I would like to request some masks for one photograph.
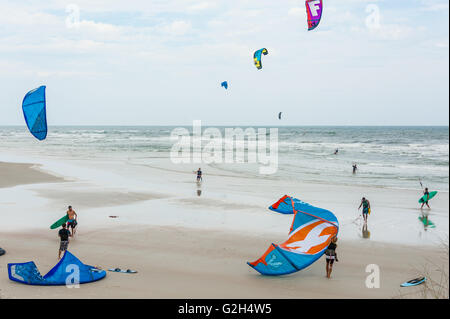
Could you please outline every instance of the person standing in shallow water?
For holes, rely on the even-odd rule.
[[[201,182],[202,180],[202,172],[200,167],[196,172],[197,176],[197,183]]]
[[[361,203],[358,209],[358,211],[361,207],[362,205],[363,209],[362,213],[364,220],[364,222],[367,223],[368,214],[370,213],[370,208],[371,210],[370,203],[364,196],[361,201]]]
[[[357,168],[357,164],[355,164],[357,163],[353,164],[352,168],[353,166],[353,174],[356,174]]]
[[[336,254],[337,243],[336,245],[337,240],[337,236],[335,235],[334,235],[328,247],[325,251],[326,261],[326,277],[329,278],[331,277],[334,261],[338,262],[337,253]]]
[[[424,196],[426,196],[426,200],[422,203],[421,208],[421,210],[424,206],[425,205],[430,209],[431,209],[428,203],[430,195],[428,188],[425,188],[424,192]]]

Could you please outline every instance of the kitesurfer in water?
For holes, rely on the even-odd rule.
[[[356,174],[357,168],[357,164],[353,164],[352,168],[353,166],[353,174]]]
[[[361,207],[362,205],[363,209],[362,214],[363,214],[364,222],[367,223],[367,218],[370,211],[370,204],[369,200],[367,200],[364,196],[361,201],[361,203],[358,209],[358,211]]]
[[[328,279],[329,277],[330,279],[334,261],[338,262],[337,253],[336,254],[337,243],[336,245],[337,240],[337,236],[335,235],[334,235],[328,247],[325,251],[326,261],[326,275]]]
[[[58,259],[62,258],[61,257],[61,253],[67,250],[69,242],[69,237],[71,237],[70,231],[66,228],[66,224],[64,223],[58,233],[58,235],[60,238],[60,246],[59,250]]]
[[[71,228],[71,236],[75,236],[74,235],[76,231],[77,221],[77,216],[76,212],[72,209],[72,206],[68,206],[67,217],[68,215],[67,228]]]
[[[334,155],[337,155],[339,151],[337,148],[334,153]]]

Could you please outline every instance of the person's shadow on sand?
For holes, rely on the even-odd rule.
[[[197,196],[198,196],[200,197],[202,193],[201,184],[202,186],[201,182],[197,182]]]

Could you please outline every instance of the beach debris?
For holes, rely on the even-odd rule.
[[[32,135],[36,138],[41,141],[45,139],[47,135],[46,105],[46,97],[45,92],[46,86],[40,86],[40,87],[30,91],[26,94],[23,100],[22,105],[23,112],[26,123],[29,130]]]
[[[264,275],[283,275],[299,271],[307,267],[319,259],[324,253],[330,243],[332,238],[338,233],[339,224],[335,215],[331,212],[327,210],[313,206],[298,199],[286,195],[268,208],[271,210],[283,214],[294,214],[294,218],[290,230],[288,239],[283,243],[278,245],[272,244],[262,256],[253,262],[247,264]]]
[[[128,270],[123,270],[119,268],[115,268],[113,269],[108,269],[108,271],[113,272],[125,273],[134,274],[138,272],[133,270],[127,269]]]
[[[106,272],[83,263],[76,257],[67,250],[62,258],[46,275],[42,276],[37,267],[33,261],[25,263],[8,263],[8,274],[10,280],[29,285],[67,285],[67,283],[79,284],[90,283],[102,279],[106,276]],[[75,270],[77,274],[77,278],[74,277]],[[74,279],[77,282],[73,282]]]
[[[254,63],[257,69],[262,69],[262,63],[261,59],[262,55],[267,55],[268,53],[268,51],[265,47],[254,52]]]
[[[414,279],[413,279],[403,283],[399,286],[403,287],[407,287],[416,286],[421,284],[425,282],[426,281],[426,277],[419,277]]]
[[[314,29],[319,25],[321,18],[322,14],[323,6],[322,0],[306,0],[305,3],[307,15],[308,32]]]

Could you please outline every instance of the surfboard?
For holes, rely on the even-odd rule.
[[[423,223],[425,227],[435,228],[436,227],[433,222],[428,219],[423,216],[419,216],[419,220]]]
[[[68,215],[65,215],[65,216],[61,218],[49,227],[51,228],[49,229],[54,229],[59,227],[68,221]]]
[[[130,269],[126,270],[122,270],[119,268],[115,268],[117,269],[108,269],[108,271],[112,272],[127,273],[133,273],[131,274],[137,273],[137,271],[131,270]]]
[[[4,255],[6,252],[6,251],[1,248],[0,249],[0,256]]]
[[[430,200],[439,192],[435,191],[431,191],[433,192],[429,192],[429,200]],[[419,199],[419,203],[424,203],[426,201],[426,197],[428,196],[425,195],[423,196]]]
[[[403,287],[407,287],[416,286],[421,284],[425,282],[426,281],[426,277],[419,277],[403,283],[399,286]]]

